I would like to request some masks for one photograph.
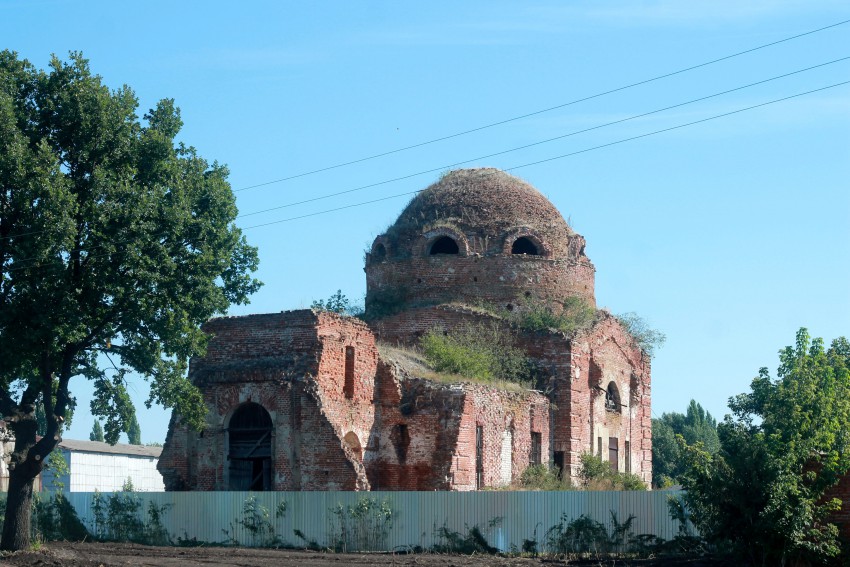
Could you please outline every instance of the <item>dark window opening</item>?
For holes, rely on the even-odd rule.
[[[354,347],[346,347],[345,352],[345,368],[343,393],[346,398],[350,399],[354,397],[354,380],[355,358],[355,351]]]
[[[484,474],[483,451],[483,426],[476,426],[476,489],[480,489],[484,487]]]
[[[455,255],[459,254],[459,248],[457,242],[453,239],[447,236],[442,236],[433,242],[430,249],[430,255],[445,254],[450,254]]]
[[[530,464],[533,465],[538,465],[542,463],[542,434],[538,432],[531,432],[531,441]]]
[[[512,254],[541,255],[537,247],[528,237],[521,237],[514,241],[511,251]]]
[[[631,463],[630,444],[629,440],[624,442],[625,460],[625,471],[630,474],[631,471]]]
[[[618,447],[618,438],[613,437],[609,437],[609,463],[613,472],[619,472]]]
[[[387,253],[386,248],[383,243],[380,243],[375,246],[372,257],[375,262],[382,262],[386,259]]]
[[[405,464],[409,445],[410,443],[410,436],[408,430],[408,426],[405,424],[398,424],[393,429],[390,436],[399,462],[401,464]]]
[[[228,430],[229,444],[229,489],[239,491],[267,491],[272,489],[271,476],[271,443],[272,423],[269,413],[257,403],[248,403],[239,408],[231,418]]]
[[[564,466],[565,466],[564,459],[564,451],[555,451],[553,458],[555,468],[559,471],[559,476],[563,476]]]
[[[602,457],[602,437],[598,437],[598,455],[601,459]]]
[[[622,405],[620,401],[620,396],[617,388],[615,382],[610,382],[606,391],[605,402],[605,410],[612,412],[619,412]]]

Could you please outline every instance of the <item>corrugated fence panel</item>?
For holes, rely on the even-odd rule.
[[[386,538],[378,538],[377,548],[386,549],[420,546],[426,548],[440,542],[439,533],[442,528],[465,535],[471,527],[478,526],[492,546],[506,551],[512,546],[522,549],[523,540],[537,540],[542,545],[547,531],[563,520],[564,524],[585,515],[612,528],[612,512],[621,524],[633,515],[632,534],[653,534],[668,540],[678,533],[678,522],[669,517],[667,500],[682,493],[676,491],[630,492],[597,492],[593,491],[533,492],[483,491],[476,492],[188,492],[132,493],[139,500],[141,513],[146,514],[149,502],[166,509],[162,518],[163,525],[175,543],[178,538],[210,543],[238,541],[241,545],[262,545],[271,534],[253,534],[244,521],[246,505],[251,506],[266,518],[282,542],[298,546],[307,544],[294,531],[323,547],[333,547],[340,534],[340,515],[333,510],[352,510],[366,498],[375,504],[386,503],[392,510],[392,520]],[[73,492],[65,494],[88,529],[94,529],[94,493]],[[279,518],[276,513],[280,504],[285,504],[285,513]],[[349,515],[349,527],[356,527],[358,521]],[[376,516],[366,514],[367,521],[375,521]],[[100,497],[106,499],[112,495],[104,492]]]

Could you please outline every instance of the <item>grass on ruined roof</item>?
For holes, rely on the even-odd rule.
[[[520,392],[530,389],[530,384],[523,384],[504,380],[471,376],[464,376],[457,373],[435,370],[425,357],[421,349],[388,344],[384,343],[378,343],[378,351],[383,359],[397,363],[413,377],[420,378],[447,385],[464,384],[479,384],[507,391]]]

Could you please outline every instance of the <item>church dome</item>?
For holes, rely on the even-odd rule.
[[[419,236],[440,227],[467,235],[475,235],[486,243],[473,243],[469,253],[485,254],[502,252],[505,244],[504,240],[515,234],[531,235],[535,245],[540,246],[539,255],[565,258],[568,252],[569,238],[573,233],[561,214],[548,199],[528,183],[503,171],[492,168],[452,170],[413,198],[387,233],[398,253],[404,253],[405,243],[413,244]]]
[[[445,303],[477,304],[482,303],[501,304],[509,309],[528,298],[536,298],[550,302],[560,302],[571,296],[580,296],[594,306],[594,267],[584,253],[585,239],[572,230],[551,202],[527,182],[496,168],[452,170],[414,197],[384,234],[377,236],[366,258],[367,292],[366,303],[367,315],[373,315],[418,306]]]

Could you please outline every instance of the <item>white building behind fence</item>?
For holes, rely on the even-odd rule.
[[[165,491],[161,474],[157,471],[156,467],[162,447],[121,444],[112,445],[103,442],[75,440],[62,440],[56,450],[60,451],[68,465],[69,473],[56,477],[54,472],[48,468],[42,473],[44,490],[54,490],[62,487],[69,492],[92,492],[96,490],[102,492],[121,491],[129,479],[135,491],[146,492]]]

